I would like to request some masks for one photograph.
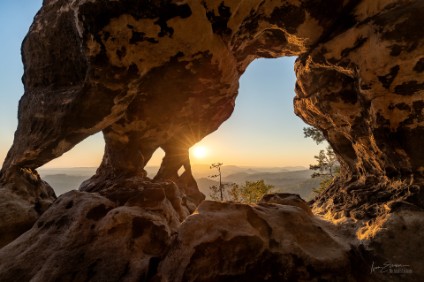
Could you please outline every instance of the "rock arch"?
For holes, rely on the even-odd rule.
[[[89,135],[103,131],[106,143],[104,158],[95,176],[81,185],[81,191],[100,191],[107,188],[107,183],[130,177],[145,177],[144,166],[157,148],[164,148],[165,156],[156,179],[171,179],[186,187],[186,192],[196,204],[202,199],[190,170],[188,149],[206,135],[214,131],[231,115],[238,87],[238,79],[252,60],[259,57],[299,56],[295,68],[297,75],[295,113],[308,123],[321,129],[342,163],[342,174],[338,181],[314,203],[315,211],[330,212],[332,217],[374,218],[389,209],[405,206],[423,207],[422,192],[424,165],[424,150],[422,144],[424,136],[424,59],[422,55],[424,32],[419,24],[424,5],[421,1],[378,1],[370,0],[330,1],[295,0],[267,1],[99,1],[65,1],[45,0],[42,8],[36,16],[22,47],[25,93],[19,104],[19,122],[14,141],[1,170],[1,186],[33,193],[34,202],[49,198],[48,186],[36,174],[36,168],[64,153]],[[187,172],[179,178],[177,171],[183,165]]]

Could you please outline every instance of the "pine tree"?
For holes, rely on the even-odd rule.
[[[318,163],[310,165],[310,169],[315,171],[311,177],[313,178],[320,177],[322,180],[319,187],[313,190],[318,194],[323,192],[326,188],[330,186],[336,176],[338,176],[340,172],[340,168],[339,163],[332,147],[329,144],[325,150],[320,150],[319,154],[314,157]],[[303,128],[305,138],[312,138],[318,145],[326,140],[324,135],[319,129],[312,127]]]

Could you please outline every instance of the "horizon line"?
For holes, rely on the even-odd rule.
[[[267,165],[263,166],[253,165],[245,165],[227,164],[229,165],[224,164],[221,166],[234,166],[244,168],[303,168],[308,169],[308,167],[303,165],[289,165],[279,166],[271,165],[267,166]],[[52,169],[71,169],[98,168],[98,166],[72,166],[68,167],[40,167],[35,170]],[[191,164],[191,166],[209,166],[212,164]],[[146,168],[153,167],[160,167],[160,165],[148,165],[144,167]]]

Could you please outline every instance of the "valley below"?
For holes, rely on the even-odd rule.
[[[263,180],[266,184],[274,186],[271,193],[289,193],[298,194],[306,201],[312,200],[316,194],[312,191],[319,186],[320,179],[316,178],[310,178],[313,172],[305,167],[298,166],[290,167],[250,167],[229,165],[222,167],[222,180],[223,184],[243,184],[247,181],[254,181]],[[82,182],[92,176],[96,172],[96,167],[77,167],[73,168],[45,168],[39,169],[40,176],[52,186],[58,196],[72,190],[77,190]],[[216,178],[210,178],[216,172],[211,170],[208,165],[193,165],[192,169],[200,190],[206,197],[206,199],[210,199],[210,187],[214,185],[220,185]],[[160,167],[154,166],[149,166],[145,168],[149,177],[152,178]]]

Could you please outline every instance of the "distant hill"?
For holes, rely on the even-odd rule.
[[[209,187],[213,186],[214,185],[218,185],[220,184],[216,181],[209,178],[201,178],[196,180],[198,185],[199,190],[205,195],[207,199],[210,199],[209,195],[211,191],[210,191]]]
[[[303,167],[273,167],[269,168],[263,167],[249,167],[228,165],[222,167],[223,179],[223,183],[232,183],[243,184],[247,181],[255,181],[263,179],[266,184],[273,185],[275,192],[279,192],[296,193],[306,200],[311,200],[315,194],[311,191],[319,185],[320,180],[311,178],[312,171],[308,170]],[[40,169],[39,172],[43,179],[47,181],[54,189],[57,195],[59,195],[74,189],[78,189],[81,183],[92,176],[97,169],[93,167],[81,167],[79,168],[66,168]],[[192,165],[193,173],[198,183],[199,190],[209,198],[209,187],[213,185],[219,185],[215,179],[208,178],[209,175],[216,173],[216,171],[210,169],[208,165]],[[145,168],[149,177],[154,177],[160,166],[150,166]]]
[[[95,174],[97,168],[95,167],[72,167],[70,168],[42,168],[38,169],[39,174],[44,178],[45,176],[50,175],[55,175],[64,174],[78,176],[83,176],[90,177]]]
[[[287,184],[292,183],[297,183],[301,180],[307,179],[311,178],[313,172],[310,170],[288,171],[284,171],[277,172],[264,172],[250,173],[242,172],[229,175],[223,178],[225,181],[238,183],[246,181],[253,181],[263,179],[269,184],[275,185],[279,185],[283,182]]]
[[[290,193],[298,194],[304,199],[308,201],[312,199],[315,195],[313,191],[314,188],[318,187],[321,180],[316,178],[312,180],[311,176],[313,172],[309,170],[301,170],[299,171],[266,172],[255,173],[240,172],[223,177],[223,183],[232,183],[243,184],[247,181],[255,181],[263,179],[266,184],[275,186],[273,192]],[[197,180],[200,191],[208,197],[210,192],[209,186],[218,185],[218,182],[209,178],[201,178]]]
[[[223,177],[227,177],[230,175],[240,173],[254,174],[264,172],[272,173],[277,172],[284,172],[304,170],[308,168],[300,166],[278,167],[261,167],[243,166],[227,165],[223,165],[221,170]],[[192,168],[194,176],[198,178],[206,177],[212,174],[215,174],[216,171],[210,169],[210,165],[193,165]]]
[[[61,174],[55,174],[51,175],[47,175],[43,177],[43,180],[47,181],[54,189],[57,195],[60,195],[67,192],[71,190],[77,190],[82,182],[90,177],[90,176],[75,175]]]
[[[309,201],[313,199],[317,194],[313,192],[314,189],[318,187],[321,181],[321,179],[317,178],[310,178],[296,184],[288,185],[287,186],[278,188],[278,192],[287,193],[292,193],[299,194],[304,200]]]

